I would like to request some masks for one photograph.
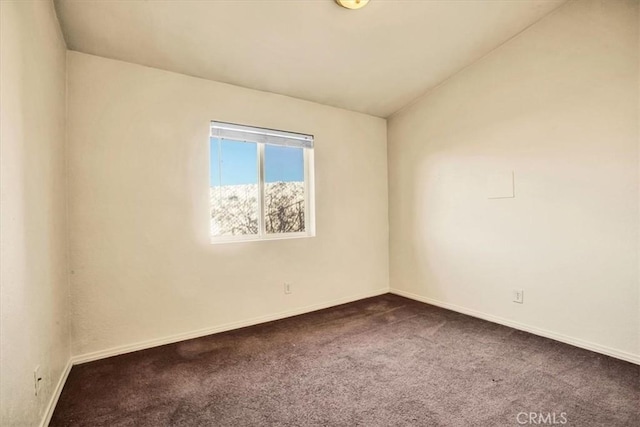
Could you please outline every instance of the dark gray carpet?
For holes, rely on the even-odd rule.
[[[552,425],[554,414],[556,425],[587,426],[640,426],[640,367],[578,348],[389,294],[292,318],[119,356],[73,367],[54,414],[51,426],[368,426],[516,426],[523,421],[531,425],[528,413],[532,412],[537,425]]]

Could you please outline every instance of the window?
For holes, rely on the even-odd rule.
[[[210,136],[210,205],[211,225],[210,230],[212,242],[271,239],[310,236],[314,234],[312,171],[313,163],[313,136],[309,135],[211,121]]]

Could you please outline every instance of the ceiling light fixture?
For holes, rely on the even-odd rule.
[[[359,9],[367,5],[369,1],[370,0],[335,0],[337,4],[345,8],[355,10],[355,9]]]

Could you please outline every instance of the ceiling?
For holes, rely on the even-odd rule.
[[[561,5],[566,0],[371,0],[368,6],[358,11],[343,9],[330,0],[176,0],[170,1],[56,0],[56,8],[68,46],[72,50],[135,63],[250,88],[282,94],[382,117],[387,117],[445,79],[479,58]]]

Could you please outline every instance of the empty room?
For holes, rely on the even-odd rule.
[[[640,0],[0,0],[0,425],[4,427],[185,426],[640,426]]]

